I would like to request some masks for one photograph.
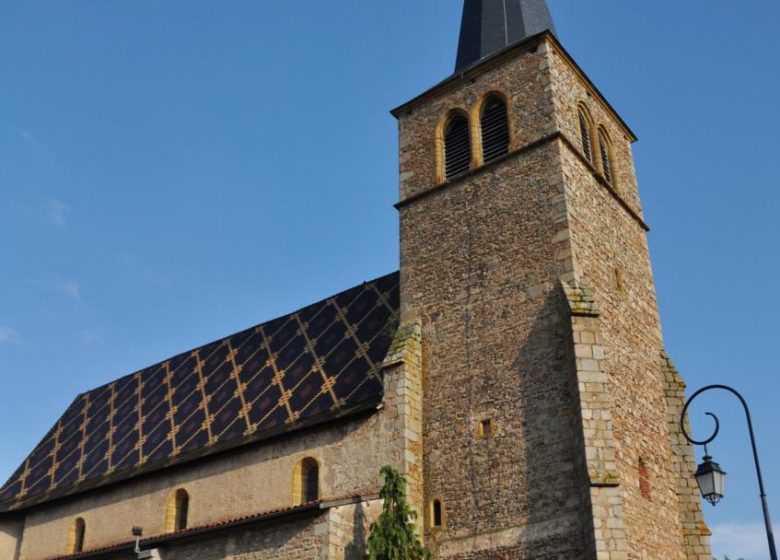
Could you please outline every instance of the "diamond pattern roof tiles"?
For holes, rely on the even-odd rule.
[[[0,512],[15,510],[183,462],[308,426],[339,418],[370,406],[382,398],[381,365],[398,324],[398,276],[397,272],[356,287],[305,308],[177,356],[79,396],[0,490]]]

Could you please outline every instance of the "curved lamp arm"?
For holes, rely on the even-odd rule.
[[[723,390],[729,392],[738,398],[742,405],[746,416],[754,460],[760,492],[770,552],[771,560],[778,560],[769,513],[767,499],[757,449],[751,415],[746,401],[738,391],[726,385],[710,385],[698,390],[688,399],[683,408],[680,420],[681,431],[688,442],[694,445],[700,445],[705,447],[705,454],[707,449],[707,445],[713,441],[719,433],[720,423],[716,415],[710,412],[705,413],[715,420],[715,428],[713,433],[710,437],[703,440],[696,440],[691,437],[686,428],[685,421],[688,409],[691,403],[701,394],[712,390]]]

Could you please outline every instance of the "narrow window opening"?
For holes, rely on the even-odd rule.
[[[190,498],[188,492],[184,489],[177,489],[170,497],[166,514],[166,532],[182,531],[188,527],[188,523],[190,504]]]
[[[78,553],[83,552],[85,540],[85,522],[83,518],[77,518],[74,522],[71,532],[71,541],[69,549],[69,553]]]
[[[441,500],[435,498],[432,502],[432,527],[438,528],[443,526],[443,520],[442,505]]]
[[[647,500],[651,500],[651,493],[650,476],[649,471],[644,460],[640,458],[638,467],[639,473],[639,481],[640,491],[643,498]]]
[[[188,494],[185,490],[181,489],[176,491],[176,514],[174,524],[174,530],[178,531],[187,529],[189,508],[189,498]]]
[[[316,460],[312,458],[306,458],[296,465],[294,474],[293,487],[294,501],[295,505],[299,505],[319,500],[320,496],[319,481],[319,466]]]
[[[611,152],[610,147],[606,139],[601,132],[599,135],[599,143],[602,171],[603,175],[609,185],[613,184],[613,177],[610,153]]]
[[[582,145],[583,152],[588,161],[593,161],[592,153],[589,121],[582,108],[579,113],[579,121]]]
[[[624,285],[623,276],[620,268],[615,268],[614,271],[615,281],[615,285],[618,292],[624,292]]]
[[[305,489],[305,501],[308,502],[316,501],[319,497],[319,466],[315,463],[310,465],[306,472]]]
[[[471,162],[471,146],[468,121],[463,115],[455,115],[449,122],[446,127],[444,140],[445,170],[446,179],[448,180],[468,170]]]
[[[482,113],[480,122],[482,138],[483,162],[488,163],[508,153],[509,145],[509,132],[507,108],[503,100],[496,97],[491,97],[486,103]]]
[[[481,438],[488,438],[493,435],[494,431],[494,423],[492,419],[488,418],[480,421],[478,427],[478,436]]]

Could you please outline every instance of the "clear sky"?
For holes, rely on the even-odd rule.
[[[185,350],[284,313],[398,268],[396,122],[387,112],[450,74],[454,66],[461,0],[218,1],[1,1],[0,13],[0,479],[8,477],[77,394]],[[667,346],[692,388],[723,381],[743,391],[753,409],[771,505],[780,517],[780,449],[778,442],[778,319],[780,312],[778,246],[780,131],[780,60],[777,43],[780,3],[770,0],[549,1],[562,42],[639,136],[635,151]],[[706,507],[718,552],[766,560],[757,490],[743,417],[734,399],[706,397],[706,409],[720,413],[723,432],[711,450],[729,475],[728,498],[716,509]],[[709,429],[701,405],[692,419],[699,435]]]

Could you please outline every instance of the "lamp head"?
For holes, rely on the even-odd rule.
[[[134,526],[132,529],[132,535],[135,537],[142,537],[143,533],[143,531],[142,527]]]
[[[707,455],[698,467],[695,477],[703,498],[714,506],[723,498],[725,491],[725,484],[726,472],[722,470],[718,464],[713,461],[711,456]]]

